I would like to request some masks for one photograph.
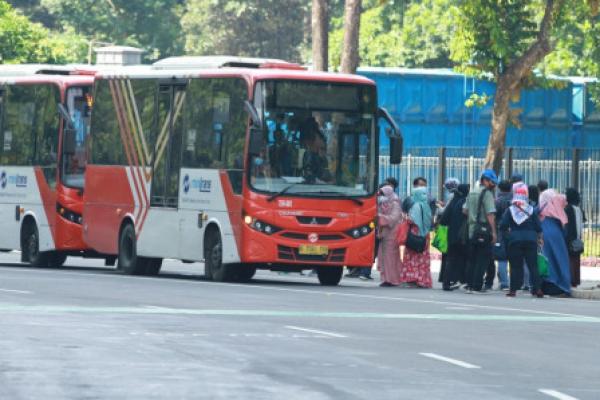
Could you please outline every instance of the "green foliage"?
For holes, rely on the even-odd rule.
[[[300,61],[305,29],[310,29],[307,23],[310,3],[305,0],[188,0],[182,20],[183,31],[185,36],[185,49],[187,53],[196,55],[213,54],[227,54],[245,56],[272,57],[296,61]]]
[[[361,64],[372,66],[439,67],[453,67],[450,57],[449,43],[454,32],[454,21],[456,17],[458,0],[399,0],[393,1],[375,0],[365,2],[361,21],[360,46]],[[330,65],[335,69],[339,68],[343,36],[342,17],[332,19],[332,32],[330,36]]]
[[[457,21],[457,30],[451,41],[451,58],[461,65],[463,71],[470,73],[477,73],[483,71],[491,73],[497,78],[509,65],[522,55],[532,42],[536,35],[539,18],[540,0],[463,0],[460,6]]]
[[[492,96],[488,95],[485,92],[480,95],[476,93],[471,94],[471,95],[465,102],[465,106],[470,108],[474,107],[478,107],[480,108],[485,106],[492,98]]]
[[[180,15],[180,0],[175,0],[41,0],[41,5],[47,9],[50,14],[64,26],[72,27],[76,32],[94,40],[122,45],[130,45],[140,47],[146,51],[145,56],[149,59],[155,59],[167,56],[180,54],[183,49],[183,38],[181,34]]]
[[[64,63],[81,61],[85,52],[85,42],[82,38],[70,31],[63,33],[50,32],[40,24],[31,22],[28,18],[15,11],[6,1],[0,0],[0,63]]]

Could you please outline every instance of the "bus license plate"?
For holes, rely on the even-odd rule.
[[[299,250],[299,254],[302,255],[327,255],[329,251],[328,247],[326,246],[308,245],[300,245]]]

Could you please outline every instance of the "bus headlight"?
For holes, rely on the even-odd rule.
[[[269,235],[271,235],[282,230],[282,229],[271,224],[266,223],[260,220],[253,218],[247,215],[244,218],[244,222],[251,228],[256,231]]]
[[[360,239],[358,238],[364,237],[368,235],[373,231],[375,227],[373,222],[370,223],[370,224],[362,226],[346,231],[346,234],[351,237],[355,239]]]

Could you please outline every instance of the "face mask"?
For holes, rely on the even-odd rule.
[[[264,160],[263,159],[259,157],[255,157],[254,160],[254,164],[257,166],[262,166],[264,162]]]
[[[380,204],[380,205],[386,201],[386,200],[385,196],[380,196],[382,195],[378,196],[378,204]]]

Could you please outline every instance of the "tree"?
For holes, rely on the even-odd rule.
[[[212,54],[227,54],[244,56],[281,58],[292,61],[300,61],[301,48],[303,44],[305,23],[309,3],[305,0],[188,0],[182,20],[183,31],[185,36],[185,49],[187,53],[199,55]]]
[[[85,53],[85,41],[71,31],[64,33],[58,33],[49,31],[39,24],[33,23],[26,17],[17,12],[5,0],[0,0],[0,63],[65,63],[82,61]]]
[[[460,63],[463,70],[473,73],[487,73],[492,75],[497,82],[492,119],[492,125],[485,162],[485,166],[500,172],[505,148],[506,130],[511,114],[510,103],[512,98],[516,97],[521,89],[534,81],[533,69],[553,50],[557,32],[564,23],[566,0],[463,0],[459,8],[458,29],[451,46],[453,59]],[[572,7],[574,2],[583,0],[568,1],[568,7]],[[588,4],[598,3],[598,0],[588,0]]]
[[[313,69],[320,71],[328,71],[328,49],[329,43],[328,39],[329,31],[329,21],[328,0],[312,0],[312,17],[311,21],[312,29],[312,55]]]
[[[359,38],[362,1],[360,0],[346,0],[344,18],[344,37],[341,61],[341,71],[345,73],[355,73],[359,65],[360,60],[359,47]]]
[[[367,0],[363,4],[360,26],[360,56],[361,64],[380,67],[393,66],[436,68],[452,68],[455,64],[450,58],[450,42],[454,34],[458,0]],[[342,18],[332,18],[332,32],[330,38],[330,66],[334,69],[339,69],[344,31]]]
[[[146,58],[151,60],[167,56],[180,54],[183,49],[183,43],[180,24],[181,0],[41,0],[41,4],[55,18],[78,33],[92,39],[106,42],[136,46],[144,48]]]

